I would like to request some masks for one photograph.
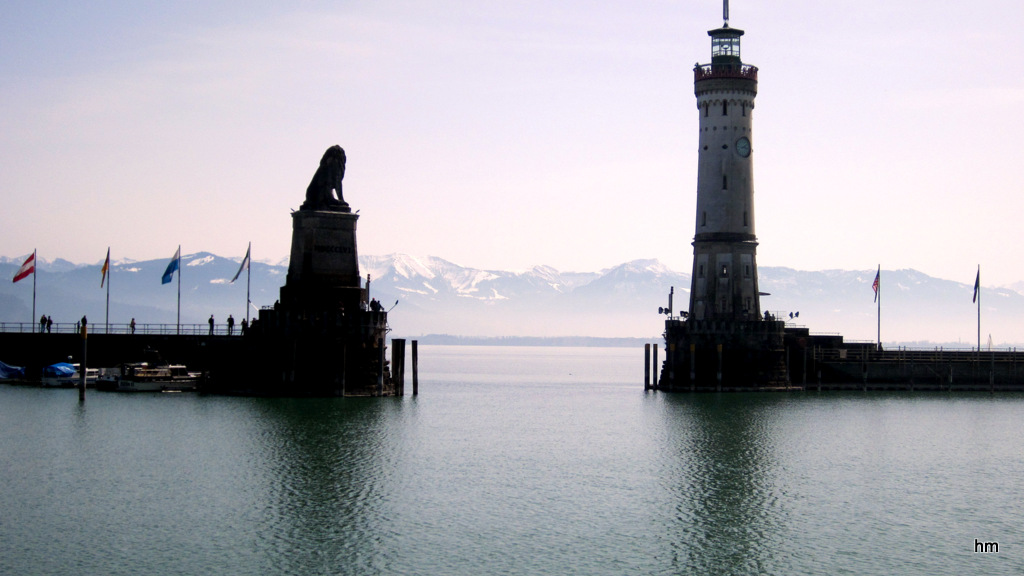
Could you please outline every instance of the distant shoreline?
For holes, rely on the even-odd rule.
[[[660,335],[648,338],[634,337],[598,337],[576,336],[546,337],[524,336],[502,336],[498,337],[468,336],[441,334],[430,334],[419,336],[403,336],[407,340],[415,340],[422,344],[435,345],[488,346],[530,346],[553,347],[638,347],[649,343],[664,346],[664,338]],[[974,350],[975,346],[968,343],[916,341],[912,342],[884,343],[886,349],[933,350],[964,351]],[[1024,345],[1016,344],[987,347],[983,344],[982,351],[993,350],[1024,350]],[[865,342],[858,340],[846,340],[847,343],[860,343]]]
[[[662,336],[653,336],[649,338],[629,337],[597,337],[575,336],[553,337],[512,336],[496,337],[476,337],[441,334],[430,334],[417,337],[407,337],[408,340],[417,340],[420,344],[439,345],[496,346],[538,346],[561,347],[637,347],[647,343],[658,343],[663,341]]]

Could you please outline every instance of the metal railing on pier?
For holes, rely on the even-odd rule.
[[[214,324],[212,331],[209,323],[197,324],[148,324],[136,323],[134,329],[127,323],[88,323],[88,335],[107,334],[174,335],[178,334],[197,336],[203,335],[226,336],[241,336],[241,324],[236,323],[230,333],[227,324]],[[76,334],[81,332],[81,323],[54,323],[41,329],[41,323],[0,322],[0,332],[7,333],[37,333],[60,334]]]
[[[867,361],[877,363],[903,363],[907,362],[934,363],[957,361],[967,361],[983,363],[1024,363],[1024,355],[1016,347],[1001,349],[996,348],[979,350],[975,347],[954,348],[938,347],[929,349],[904,347],[891,348],[880,351],[875,349],[869,341],[866,346],[852,346],[848,348],[814,348],[813,357],[815,361],[851,361],[856,362]]]

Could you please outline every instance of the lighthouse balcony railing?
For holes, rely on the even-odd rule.
[[[736,78],[747,79],[757,81],[758,68],[754,65],[726,63],[728,64],[706,64],[694,66],[694,79],[697,81],[708,79],[727,78]]]
[[[765,320],[756,316],[751,316],[746,319],[716,319],[698,320],[691,318],[686,320],[678,319],[666,320],[666,331],[674,332],[686,329],[691,332],[708,333],[718,333],[727,334],[739,332],[754,334],[762,333],[767,334],[781,333],[785,323],[773,319]]]

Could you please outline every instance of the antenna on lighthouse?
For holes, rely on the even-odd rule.
[[[725,22],[725,26],[729,25],[728,24],[729,16],[729,5],[728,0],[723,0],[723,17]]]

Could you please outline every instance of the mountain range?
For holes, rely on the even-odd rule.
[[[393,254],[360,257],[361,274],[370,278],[370,295],[392,311],[388,321],[396,338],[441,334],[475,337],[558,337],[571,336],[660,338],[664,318],[657,309],[668,306],[668,292],[674,287],[674,311],[687,309],[691,274],[672,270],[656,260],[636,260],[596,272],[566,272],[540,265],[525,271],[480,270],[461,266],[441,258]],[[840,333],[848,340],[874,341],[878,332],[879,312],[871,286],[876,270],[801,271],[782,267],[758,267],[763,308],[792,324],[809,327],[813,333]],[[978,339],[978,310],[972,301],[973,285],[931,277],[913,269],[881,271],[881,336],[884,344],[973,346]],[[181,322],[202,325],[212,313],[220,324],[231,314],[238,321],[246,316],[246,272],[231,284],[240,261],[203,252],[181,257]],[[134,317],[139,324],[176,323],[178,277],[165,286],[159,282],[168,260],[116,261],[110,272],[110,323],[125,324]],[[47,314],[56,322],[74,322],[86,314],[92,323],[105,321],[107,288],[101,288],[100,264],[76,264],[60,259],[38,263],[36,315]],[[983,288],[981,313],[982,343],[1009,346],[1024,342],[1024,295],[1012,288]],[[287,263],[252,262],[250,315],[255,316],[257,307],[273,305],[286,278]],[[32,322],[32,278],[16,283],[0,282],[0,323]],[[24,258],[0,258],[0,277],[11,278]]]

